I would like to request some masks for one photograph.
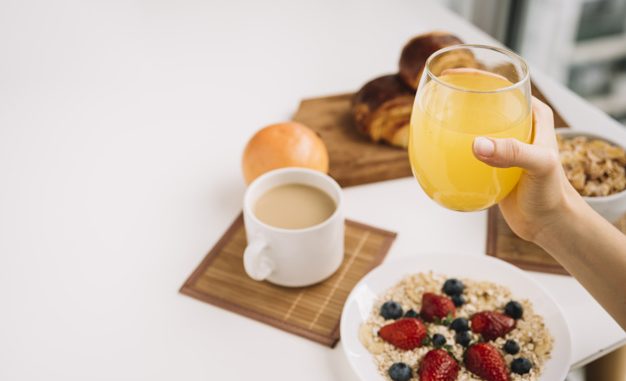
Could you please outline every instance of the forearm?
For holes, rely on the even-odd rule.
[[[543,231],[537,237],[535,241],[555,258],[572,275],[578,280],[624,329],[626,329],[626,236],[609,223],[589,207],[584,200],[578,198],[572,200],[565,206],[559,221]]]

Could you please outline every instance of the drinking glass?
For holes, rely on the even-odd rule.
[[[508,195],[518,182],[522,172],[520,168],[495,168],[481,162],[473,154],[472,146],[474,137],[513,138],[526,143],[532,142],[531,93],[528,66],[521,57],[505,49],[481,45],[462,44],[444,48],[431,55],[426,63],[416,95],[410,123],[409,155],[413,174],[429,197],[446,208],[459,211],[475,211],[490,207]]]

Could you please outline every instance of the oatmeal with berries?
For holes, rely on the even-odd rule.
[[[485,380],[490,381],[525,381],[538,380],[545,362],[550,356],[553,340],[541,316],[534,312],[530,300],[516,300],[506,287],[491,282],[450,278],[435,273],[418,273],[405,278],[377,299],[369,318],[360,328],[359,339],[373,356],[379,371],[387,380],[398,381],[420,380],[461,381]]]

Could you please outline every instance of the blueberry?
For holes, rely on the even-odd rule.
[[[514,359],[511,363],[511,371],[517,374],[521,375],[530,372],[530,371],[532,367],[532,363],[527,359],[522,357]]]
[[[458,295],[462,293],[464,289],[464,287],[463,283],[459,280],[455,278],[452,278],[445,281],[443,287],[443,291],[448,295]]]
[[[419,315],[415,310],[411,309],[404,314],[404,317],[411,318],[418,318]]]
[[[503,348],[506,353],[511,354],[513,355],[518,353],[520,349],[519,345],[516,341],[512,340],[507,340],[504,345]]]
[[[432,341],[434,347],[439,348],[445,345],[446,343],[446,339],[443,335],[439,334],[434,334],[432,337],[431,341]]]
[[[452,294],[451,299],[456,307],[461,307],[466,301],[463,295],[459,294],[455,295],[453,295]]]
[[[399,303],[392,301],[387,301],[381,306],[380,313],[385,319],[397,319],[403,316],[403,310]]]
[[[465,318],[460,317],[453,320],[450,326],[450,328],[457,332],[461,332],[470,330],[468,320]]]
[[[523,309],[522,305],[518,302],[514,301],[509,301],[506,305],[504,310],[505,314],[515,319],[520,319],[523,315]]]
[[[400,362],[395,363],[389,368],[388,373],[391,379],[395,381],[408,381],[412,376],[412,370],[407,364]]]
[[[461,331],[456,333],[455,338],[456,343],[464,347],[468,347],[471,341],[471,339],[470,335],[468,331]]]

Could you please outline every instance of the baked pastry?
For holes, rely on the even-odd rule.
[[[410,118],[415,92],[404,83],[397,74],[382,76],[367,83],[357,92],[353,98],[352,110],[355,123],[359,131],[368,136],[374,142],[384,141],[393,145],[406,148],[408,144],[408,135]]]
[[[410,40],[404,47],[401,54],[399,64],[399,73],[403,81],[413,89],[417,89],[427,60],[430,55],[442,48],[463,43],[463,41],[454,35],[444,32],[433,32],[417,36]],[[472,53],[468,50],[456,50],[439,57],[430,69],[437,75],[442,71],[446,69],[458,67],[477,67],[477,64]]]

